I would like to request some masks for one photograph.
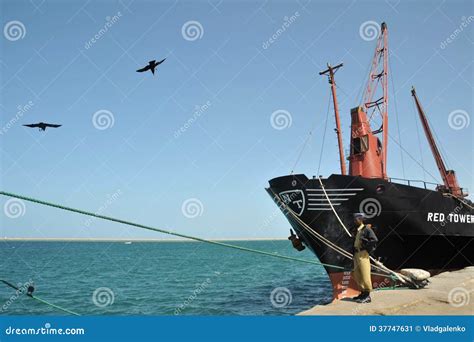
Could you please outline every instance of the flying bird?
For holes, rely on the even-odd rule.
[[[39,122],[41,123],[29,124],[22,125],[24,126],[32,128],[39,128],[40,131],[45,131],[47,127],[53,128],[57,128],[62,126],[63,125],[45,123],[43,122]]]
[[[149,61],[149,64],[146,66],[140,69],[136,70],[138,72],[144,72],[150,70],[154,75],[155,71],[155,68],[166,60],[166,58],[158,62],[156,62],[156,60]]]

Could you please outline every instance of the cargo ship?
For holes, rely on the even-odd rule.
[[[341,172],[333,174],[328,177],[314,176],[310,178],[303,174],[291,174],[271,179],[266,190],[285,215],[302,243],[311,250],[324,266],[333,285],[333,298],[338,299],[355,295],[359,293],[351,272],[352,259],[340,251],[351,253],[353,249],[353,235],[351,231],[354,213],[363,212],[380,240],[372,258],[392,270],[398,271],[405,268],[415,268],[427,270],[433,274],[473,265],[474,259],[474,217],[473,204],[468,198],[467,190],[459,186],[455,171],[447,169],[437,145],[425,112],[414,88],[412,94],[419,117],[443,183],[439,184],[390,177],[387,173],[387,148],[389,136],[388,123],[388,84],[389,70],[388,29],[386,23],[381,23],[367,82],[360,104],[350,111],[351,124],[349,157],[345,158],[338,104],[335,73],[344,65],[328,66],[320,75],[328,77],[333,102]],[[383,272],[373,264],[372,269],[373,288],[394,286],[397,282],[393,276]]]

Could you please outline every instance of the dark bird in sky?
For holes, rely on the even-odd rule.
[[[154,75],[155,71],[155,68],[166,60],[166,58],[158,62],[156,62],[156,60],[149,61],[149,64],[146,66],[142,68],[137,70],[137,72],[144,72],[150,70]]]
[[[32,128],[39,128],[40,131],[45,131],[47,127],[53,128],[57,128],[62,126],[63,125],[54,124],[50,124],[42,122],[34,124],[26,124],[22,126],[24,126]]]

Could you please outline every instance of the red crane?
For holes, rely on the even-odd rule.
[[[380,32],[377,42],[365,91],[362,97],[363,101],[361,105],[351,110],[351,146],[349,160],[349,175],[358,176],[369,178],[380,178],[387,179],[387,154],[388,130],[388,32],[386,23],[382,23],[380,27]],[[371,123],[377,116],[381,117],[381,126],[377,129],[372,131]],[[382,140],[377,136],[382,133]]]
[[[444,192],[449,193],[457,197],[466,197],[467,193],[463,193],[462,188],[459,187],[456,175],[454,170],[447,170],[444,162],[435,141],[428,122],[427,118],[418,98],[414,87],[413,86],[411,92],[415,102],[420,119],[424,129],[424,131],[428,141],[439,171],[444,184],[444,186],[438,186],[437,190]]]

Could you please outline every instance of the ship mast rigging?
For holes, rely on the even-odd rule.
[[[333,67],[328,62],[326,70],[320,72],[319,75],[328,75],[328,80],[331,85],[331,90],[332,94],[334,111],[335,117],[336,127],[335,131],[337,136],[338,142],[339,155],[340,163],[341,175],[346,175],[347,174],[345,162],[344,150],[342,138],[342,133],[340,121],[339,110],[337,98],[336,87],[334,76],[338,69],[343,66],[343,62]]]

